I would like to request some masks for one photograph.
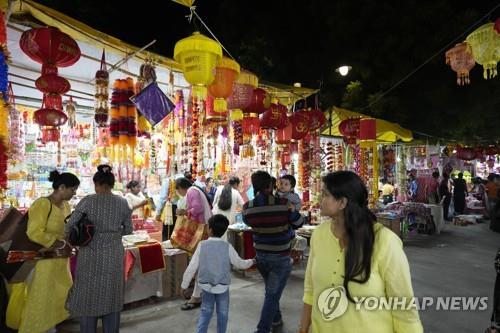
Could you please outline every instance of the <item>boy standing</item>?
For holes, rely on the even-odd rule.
[[[222,333],[226,332],[228,322],[229,302],[229,287],[231,280],[230,276],[231,264],[238,269],[248,269],[255,263],[254,259],[245,260],[241,259],[233,247],[221,238],[225,233],[229,224],[228,218],[220,214],[215,214],[208,220],[209,230],[209,239],[200,243],[195,252],[184,274],[181,286],[183,290],[187,289],[196,272],[198,271],[198,282],[202,290],[202,301],[201,310],[196,332],[201,333],[207,332],[214,308],[216,305],[217,317],[217,333]]]
[[[286,198],[295,208],[295,211],[299,212],[302,206],[300,197],[297,193],[293,192],[296,185],[296,180],[294,176],[290,175],[285,175],[280,178],[280,188],[277,194],[280,197]]]

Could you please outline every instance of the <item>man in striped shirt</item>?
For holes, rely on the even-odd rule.
[[[257,333],[269,333],[274,326],[279,326],[283,324],[279,302],[292,268],[292,262],[290,257],[291,243],[295,235],[294,229],[299,228],[303,222],[303,217],[287,199],[277,197],[272,194],[272,185],[271,176],[265,171],[256,171],[251,177],[255,194],[255,198],[244,205],[242,214],[244,222],[252,228],[256,253],[257,268],[263,277],[265,283],[266,293],[260,320],[257,327]]]

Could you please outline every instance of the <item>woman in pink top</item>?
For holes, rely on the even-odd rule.
[[[207,197],[204,191],[190,182],[187,178],[180,178],[176,180],[176,187],[177,193],[181,196],[186,196],[186,209],[177,209],[177,215],[186,215],[191,220],[203,224],[208,223],[208,221],[212,215],[212,210]],[[201,306],[201,289],[196,282],[191,299],[181,306],[181,310],[191,310]]]

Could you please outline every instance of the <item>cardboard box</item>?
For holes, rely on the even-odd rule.
[[[181,296],[181,286],[183,275],[187,267],[188,263],[188,256],[186,252],[182,251],[181,253],[173,254],[174,255],[166,254],[165,257],[166,269],[163,273],[163,297],[169,299],[177,298]]]

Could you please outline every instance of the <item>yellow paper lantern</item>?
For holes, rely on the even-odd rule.
[[[231,121],[242,121],[244,116],[243,111],[240,109],[236,109],[231,111],[230,116]]]
[[[215,69],[217,62],[222,56],[222,49],[220,44],[213,40],[197,32],[189,37],[183,39],[177,42],[174,49],[174,59],[181,64],[186,81],[193,85],[193,95],[199,99],[205,100],[207,93],[207,86],[213,82],[215,77]]]
[[[472,54],[475,61],[484,67],[483,77],[486,79],[492,78],[497,75],[497,64],[500,59],[500,36],[494,29],[494,23],[489,23],[480,27],[470,34],[466,39],[469,49]]]

